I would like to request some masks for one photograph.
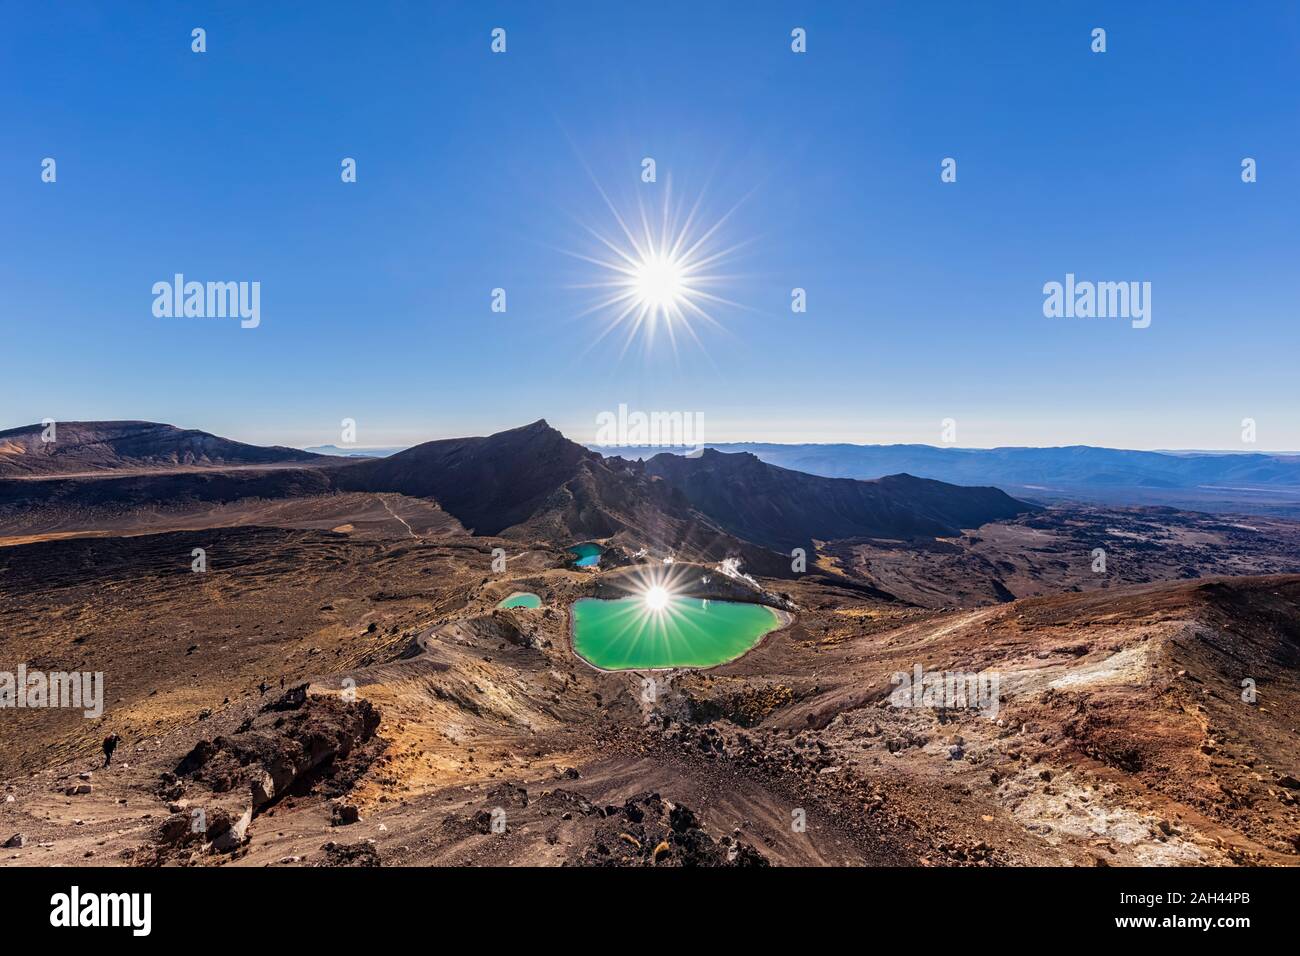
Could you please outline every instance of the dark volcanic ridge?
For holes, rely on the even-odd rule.
[[[781,551],[808,545],[812,539],[858,538],[911,539],[957,536],[964,530],[1040,509],[1016,499],[993,487],[968,488],[902,474],[869,481],[820,477],[767,464],[750,453],[726,454],[706,449],[698,459],[662,453],[646,462],[647,473],[663,479],[702,512],[733,534]]]
[[[51,441],[46,441],[47,428],[39,423],[0,432],[0,477],[31,477],[122,470],[144,470],[296,464],[302,465],[329,460],[324,456],[280,446],[264,447],[237,442],[194,429],[181,429],[171,425],[139,421],[55,422]]]
[[[660,456],[648,463],[601,456],[568,439],[543,421],[489,436],[427,442],[381,460],[341,461],[280,449],[259,449],[165,426],[130,423],[94,426],[60,425],[59,444],[74,440],[43,481],[0,481],[0,521],[26,514],[23,532],[31,533],[33,512],[49,511],[51,527],[72,530],[68,514],[94,520],[144,509],[158,511],[351,493],[392,495],[431,500],[473,534],[525,536],[550,540],[593,539],[710,560],[737,557],[755,574],[789,574],[789,558],[772,553],[812,546],[813,539],[856,538],[907,539],[946,536],[1034,509],[993,488],[966,488],[900,475],[872,482],[821,478],[767,465],[751,455],[710,452],[698,460]],[[197,462],[245,465],[258,460],[275,467],[195,470],[184,466]],[[171,453],[174,470],[161,474],[111,470],[162,463]],[[104,477],[58,476],[59,472],[91,465],[104,471]],[[208,452],[178,452],[191,434]],[[39,433],[26,429],[27,438],[39,442]],[[305,456],[298,468],[292,455]]]

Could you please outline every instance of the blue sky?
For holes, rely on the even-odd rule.
[[[498,430],[544,417],[579,441],[594,438],[596,415],[618,407],[702,413],[707,440],[939,442],[941,419],[956,419],[959,445],[1062,444],[1240,449],[1241,419],[1256,419],[1259,449],[1300,449],[1296,364],[1300,302],[1300,7],[1290,3],[579,3],[78,4],[0,7],[0,212],[0,429],[43,419],[154,419],[260,443],[336,443],[342,418],[356,419],[360,444],[382,445]],[[619,210],[661,203],[668,185],[714,219],[734,208],[716,239],[743,246],[726,262],[725,305],[695,343],[599,338],[609,316],[587,313],[600,270],[566,253],[594,251],[585,227],[615,231],[601,188]],[[1152,283],[1152,322],[1044,318],[1042,285],[1070,273],[1085,279]],[[260,281],[262,323],[153,316],[151,286],[180,272],[190,279]],[[790,289],[807,288],[808,312],[790,312]],[[808,53],[790,51],[791,28],[807,28]],[[958,160],[958,182],[940,183],[942,158]],[[341,158],[357,159],[358,182],[340,182]],[[492,28],[507,29],[507,53],[489,52]],[[190,52],[191,28],[207,29],[207,53]],[[1240,161],[1256,158],[1259,182],[1241,183]],[[656,158],[658,183],[639,181],[644,156]],[[57,183],[40,182],[42,158],[57,159]],[[1107,29],[1107,53],[1091,53],[1091,29]],[[489,310],[492,288],[507,289],[507,313]]]

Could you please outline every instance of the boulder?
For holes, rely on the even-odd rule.
[[[247,831],[253,817],[253,808],[249,805],[239,817],[231,821],[228,827],[211,840],[211,848],[218,852],[228,852],[238,847],[247,839]]]
[[[333,805],[331,823],[335,826],[353,825],[361,820],[359,808],[353,804],[340,802]]]

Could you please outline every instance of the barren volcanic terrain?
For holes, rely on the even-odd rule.
[[[103,672],[106,690],[102,717],[67,708],[0,709],[0,863],[27,864],[342,865],[1294,865],[1299,858],[1300,568],[1297,527],[1280,519],[1236,519],[1154,509],[1022,508],[1011,499],[930,481],[910,504],[908,480],[845,487],[738,468],[718,496],[702,478],[588,453],[540,423],[499,436],[428,444],[385,460],[303,468],[9,480],[0,496],[0,671]],[[647,580],[666,580],[680,595],[768,604],[786,622],[741,658],[711,669],[600,671],[573,653],[570,608],[577,598],[639,595]],[[899,675],[923,671],[997,676],[992,707],[912,706],[895,696]],[[740,531],[754,527],[815,542],[806,570]],[[576,568],[567,547],[588,539],[604,548],[597,568]],[[897,516],[910,508],[934,522],[900,538]],[[514,592],[538,594],[539,609],[497,607]],[[99,743],[112,731],[124,740],[105,769]],[[809,523],[787,507],[793,482]],[[1106,573],[1091,570],[1095,547],[1107,550]],[[826,534],[844,508],[846,534]]]

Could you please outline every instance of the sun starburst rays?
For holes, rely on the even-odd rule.
[[[621,613],[619,623],[619,638],[631,654],[641,642],[667,642],[669,633],[681,633],[687,616],[680,600],[685,589],[685,579],[680,566],[670,565],[647,565],[634,570],[629,583],[629,594],[639,599]]]
[[[578,316],[600,315],[604,324],[588,346],[588,352],[614,333],[623,332],[622,357],[636,341],[650,349],[661,332],[676,356],[679,339],[689,340],[703,350],[699,329],[727,332],[716,314],[723,308],[744,308],[720,293],[734,277],[721,270],[745,243],[724,245],[720,242],[721,230],[736,208],[706,226],[701,225],[702,196],[687,208],[673,203],[671,185],[665,183],[662,203],[653,211],[640,201],[633,216],[624,215],[603,190],[599,190],[616,228],[611,234],[588,225],[583,227],[596,247],[588,252],[567,251],[570,256],[600,269],[599,278],[572,287],[595,291],[594,299]]]

